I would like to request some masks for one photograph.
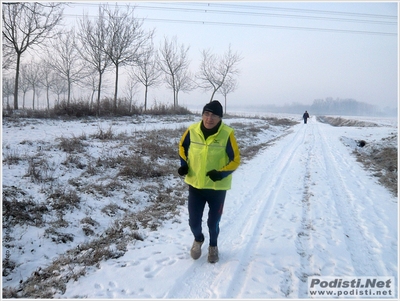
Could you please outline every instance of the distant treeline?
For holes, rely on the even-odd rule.
[[[302,114],[306,110],[313,115],[333,115],[368,116],[397,116],[397,108],[385,108],[383,109],[377,106],[357,101],[353,99],[334,99],[329,97],[325,99],[316,99],[311,106],[297,103],[293,103],[289,105],[280,106],[280,107],[273,105],[267,107],[267,111],[275,113],[281,113]]]

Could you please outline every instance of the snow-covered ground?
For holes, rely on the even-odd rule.
[[[398,296],[398,200],[369,173],[365,170],[352,153],[357,147],[355,141],[364,140],[373,143],[397,133],[397,119],[372,120],[382,126],[374,127],[334,127],[319,122],[313,116],[308,124],[299,123],[286,132],[278,127],[274,128],[275,134],[281,137],[262,150],[251,160],[241,165],[233,175],[233,184],[226,199],[219,240],[220,261],[214,265],[207,262],[207,244],[203,244],[203,255],[196,261],[190,258],[189,251],[193,240],[188,224],[188,214],[185,206],[180,207],[180,215],[166,222],[155,231],[147,231],[143,241],[136,240],[127,246],[128,250],[122,257],[101,262],[99,266],[90,268],[85,276],[70,281],[64,294],[56,294],[56,298],[127,299],[154,299],[163,298],[174,299],[233,298],[238,299],[307,298],[307,276],[391,276],[395,277],[396,289],[394,298]],[[32,126],[30,131],[3,127],[3,146],[30,140],[43,142],[62,136],[52,131],[50,125],[47,132],[40,127]],[[34,252],[42,252],[36,259],[43,263],[61,250],[36,244],[47,242],[39,234],[29,233],[30,237],[24,241],[35,245]],[[20,269],[21,277],[26,279],[38,263],[33,262],[32,255],[17,253],[18,261],[31,268]],[[88,125],[81,124],[70,128],[64,126],[62,135],[88,133]],[[3,166],[3,185],[14,185],[19,182],[7,173],[7,166]],[[16,276],[12,281],[3,276],[3,287],[16,285]],[[178,126],[164,124],[137,125],[143,129],[158,126]],[[203,227],[207,241],[208,235],[205,217]],[[227,124],[236,123],[236,119],[226,119]],[[28,235],[20,228],[20,238]],[[265,135],[265,141],[271,140],[273,136]],[[6,252],[3,245],[3,261]],[[182,123],[188,125],[193,121]]]

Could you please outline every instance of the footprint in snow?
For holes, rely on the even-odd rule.
[[[115,282],[111,281],[110,280],[109,285],[111,288],[115,288],[117,286]]]

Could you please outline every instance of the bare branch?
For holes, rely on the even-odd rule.
[[[44,59],[49,66],[59,74],[60,79],[66,81],[67,91],[67,105],[69,105],[71,97],[71,87],[73,83],[77,83],[88,76],[88,72],[80,58],[81,58],[77,49],[76,38],[74,29],[60,33],[51,43],[52,47],[47,49],[45,58]]]
[[[200,70],[197,74],[196,78],[200,81],[199,86],[200,87],[207,91],[211,89],[212,93],[210,100],[211,102],[213,99],[215,94],[222,86],[227,79],[228,78],[238,74],[239,70],[237,67],[238,64],[242,59],[240,55],[236,53],[232,53],[230,45],[228,50],[220,59],[216,54],[212,54],[210,50],[203,50],[202,55],[202,61],[200,66]]]
[[[129,4],[125,6],[125,10],[119,10],[118,4],[112,11],[107,4],[103,6],[107,18],[109,35],[104,46],[104,50],[115,67],[115,75],[114,106],[114,110],[116,110],[117,102],[119,68],[126,65],[139,62],[140,58],[143,54],[146,43],[151,39],[155,30],[147,32],[142,28],[143,22],[134,17],[134,9]]]
[[[161,70],[165,73],[165,80],[168,86],[173,90],[174,96],[174,107],[178,105],[178,98],[177,100],[178,93],[182,87],[182,83],[187,80],[184,78],[188,76],[187,70],[189,66],[189,62],[187,58],[189,47],[185,48],[183,44],[178,48],[176,35],[169,43],[168,38],[164,38],[164,43],[161,47],[160,53],[161,57],[160,56],[159,66]]]
[[[237,86],[237,81],[232,76],[228,76],[221,87],[219,91],[224,96],[224,100],[225,114],[227,111],[227,95],[235,91],[238,85]]]
[[[92,22],[86,14],[80,21],[79,26],[78,36],[81,44],[78,48],[78,50],[85,61],[89,63],[98,74],[97,112],[99,115],[100,105],[100,100],[103,76],[106,69],[110,66],[111,62],[110,57],[104,52],[106,42],[109,38],[109,34],[103,9],[99,6],[99,16]]]
[[[160,80],[161,72],[158,68],[158,63],[156,54],[152,43],[151,43],[144,52],[138,62],[136,67],[129,72],[129,75],[131,79],[144,85],[145,89],[144,109],[147,110],[147,100],[148,88],[152,86],[156,86],[160,84]]]

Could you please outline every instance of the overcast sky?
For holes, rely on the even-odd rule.
[[[295,103],[312,104],[315,99],[324,99],[328,97],[345,99],[349,98],[375,105],[397,107],[398,95],[398,2],[280,2],[266,1],[250,2],[239,1],[157,2],[139,1],[129,3],[136,6],[135,13],[136,17],[145,19],[144,24],[145,28],[156,28],[155,45],[159,46],[165,35],[168,39],[176,36],[179,45],[190,46],[189,53],[192,72],[197,72],[200,64],[200,52],[205,49],[210,49],[213,53],[221,55],[228,50],[230,44],[232,50],[239,53],[243,58],[239,65],[238,88],[234,93],[228,95],[228,105],[233,106],[247,104],[281,105]],[[64,11],[66,15],[65,22],[72,22],[82,16],[83,12],[96,15],[98,2],[76,2]],[[179,94],[179,103],[188,106],[200,104],[200,108],[210,99],[211,92],[196,91]],[[149,104],[155,101],[173,103],[172,92],[161,87],[149,89]],[[223,100],[223,96],[217,95],[216,99]],[[143,95],[138,95],[139,101],[143,100]],[[108,2],[111,6],[117,2]]]

